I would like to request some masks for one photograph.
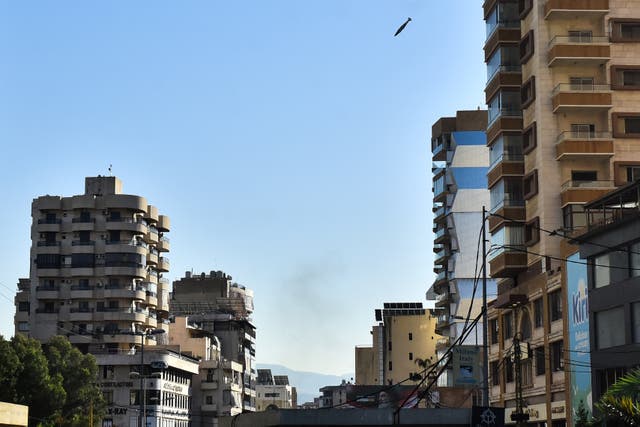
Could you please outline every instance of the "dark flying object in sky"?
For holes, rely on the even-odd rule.
[[[401,33],[408,24],[412,19],[409,17],[397,30],[394,35],[394,37]]]

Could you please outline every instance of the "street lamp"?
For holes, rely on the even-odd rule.
[[[146,389],[144,380],[148,378],[161,378],[161,373],[157,372],[148,375],[144,375],[144,348],[145,338],[166,333],[166,331],[162,329],[152,329],[139,332],[133,334],[141,336],[141,354],[139,372],[130,372],[129,377],[132,379],[140,379],[140,390],[141,392],[139,405],[140,407],[139,412],[138,427],[146,427]],[[142,423],[144,418],[144,424]]]

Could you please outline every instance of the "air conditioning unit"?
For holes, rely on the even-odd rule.
[[[103,286],[101,282],[97,282],[96,285],[96,287],[100,288],[104,287]]]

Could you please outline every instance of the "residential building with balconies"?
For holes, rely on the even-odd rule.
[[[221,271],[212,271],[208,274],[204,273],[196,275],[186,272],[184,277],[173,282],[173,290],[171,304],[171,316],[188,316],[190,320],[200,325],[203,330],[213,333],[220,340],[222,357],[231,362],[239,363],[242,368],[242,396],[241,403],[243,411],[254,411],[256,394],[255,343],[256,332],[251,317],[253,310],[253,291],[232,281],[232,277]]]
[[[143,332],[149,329],[168,329],[169,282],[162,276],[168,272],[169,241],[166,236],[170,228],[169,217],[158,214],[157,208],[149,204],[143,196],[122,194],[122,183],[118,178],[109,176],[86,177],[84,194],[68,197],[46,195],[34,199],[32,204],[31,253],[28,330],[24,330],[22,310],[26,305],[22,300],[28,291],[21,289],[16,298],[17,308],[16,329],[43,342],[55,335],[66,335],[72,343],[84,352],[130,350],[140,346]],[[147,345],[155,344],[154,336],[150,336]]]
[[[489,208],[489,191],[487,187],[487,174],[490,163],[489,150],[486,145],[485,131],[488,111],[473,111],[458,111],[455,117],[445,117],[438,120],[432,127],[431,151],[433,156],[434,230],[434,270],[436,277],[427,294],[429,299],[435,299],[436,333],[443,336],[437,340],[436,347],[439,359],[445,354],[450,346],[460,337],[469,313],[472,319],[478,315],[482,308],[482,287],[479,281],[481,269],[480,231],[483,223],[482,206]],[[482,345],[482,323],[480,323],[460,345]],[[438,379],[438,387],[453,387],[450,369],[445,369]],[[491,300],[495,294],[495,281],[487,280],[487,291]],[[474,296],[474,287],[478,285]]]
[[[489,113],[487,141],[493,161],[488,174],[491,202],[489,225],[492,247],[489,257],[491,275],[498,280],[498,296],[490,311],[490,342],[491,402],[514,408],[516,396],[514,367],[510,362],[514,336],[527,343],[534,355],[522,362],[523,398],[537,415],[529,420],[554,426],[572,422],[569,410],[578,403],[572,401],[569,370],[564,369],[563,349],[568,342],[567,296],[566,259],[579,249],[564,237],[586,225],[585,204],[636,178],[640,169],[640,85],[638,81],[640,65],[640,7],[634,3],[611,0],[485,0],[483,8],[488,31],[484,49],[488,73],[485,92]]]

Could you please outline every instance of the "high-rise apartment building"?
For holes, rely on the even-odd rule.
[[[548,426],[561,426],[570,421],[569,410],[577,402],[571,402],[568,384],[570,369],[565,369],[567,335],[566,264],[562,260],[576,251],[563,236],[585,224],[584,204],[637,177],[640,163],[640,83],[640,7],[633,2],[613,0],[485,0],[484,5],[487,37],[484,50],[488,73],[485,92],[488,107],[487,143],[491,150],[492,166],[487,174],[492,203],[489,224],[491,235],[490,263],[492,276],[498,280],[498,294],[490,314],[491,401],[512,408],[516,405],[516,377],[512,357],[514,337],[528,344],[532,355],[523,360],[520,371],[522,398],[528,406],[532,422],[546,422]]]
[[[439,337],[435,332],[435,318],[418,302],[411,303],[384,303],[383,309],[375,309],[375,318],[378,323],[372,327],[372,346],[368,347],[360,346],[355,348],[356,385],[387,385],[402,381],[406,384],[418,383],[422,378],[415,375],[420,373],[424,370],[423,360],[428,364],[436,362],[435,344]]]
[[[431,147],[433,158],[433,201],[434,223],[435,281],[427,293],[428,299],[436,298],[434,311],[437,315],[436,332],[440,335],[436,347],[439,361],[448,349],[462,335],[468,314],[472,320],[480,313],[482,306],[482,285],[479,280],[482,264],[480,231],[483,223],[482,208],[489,205],[489,194],[486,183],[486,177],[490,162],[485,133],[487,118],[487,110],[458,111],[455,117],[442,117],[432,127]],[[469,332],[466,339],[457,344],[463,345],[482,345],[482,322]],[[437,380],[440,387],[454,386],[451,368],[444,370]],[[495,281],[487,280],[487,292],[492,300],[495,293]]]
[[[242,368],[242,399],[240,403],[243,411],[255,411],[256,381],[255,356],[255,327],[252,323],[251,315],[253,311],[253,291],[232,281],[232,277],[221,271],[212,271],[208,274],[203,273],[196,275],[187,272],[184,277],[174,282],[171,304],[171,316],[188,316],[190,320],[199,324],[202,329],[215,335],[220,340],[222,357],[230,361],[239,363]]]
[[[166,254],[169,250],[169,242],[166,235],[170,228],[169,217],[162,215],[141,196],[122,194],[122,182],[116,177],[99,176],[86,178],[84,194],[68,197],[45,195],[33,200],[32,209],[30,281],[21,279],[17,296],[16,333],[26,334],[41,341],[46,341],[54,335],[66,335],[72,343],[85,352],[99,353],[105,350],[130,350],[141,344],[142,334],[147,329],[168,329],[169,281],[161,276],[169,271],[169,262]],[[145,344],[154,345],[156,335],[151,335]]]

